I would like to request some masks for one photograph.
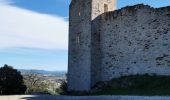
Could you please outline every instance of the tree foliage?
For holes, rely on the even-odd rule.
[[[20,94],[24,94],[26,90],[26,86],[24,84],[23,77],[20,72],[15,69],[14,70],[12,66],[4,65],[4,66],[0,68],[0,93],[1,95],[5,95]]]
[[[67,92],[68,86],[68,85],[66,81],[63,81],[58,89],[56,89],[56,93],[57,91],[58,93],[63,95],[67,94],[68,90]]]
[[[47,87],[48,89],[48,84],[44,82],[40,79],[39,74],[35,73],[31,73],[29,74],[25,74],[24,77],[25,84],[27,87],[26,93],[28,94],[37,93],[48,93]]]

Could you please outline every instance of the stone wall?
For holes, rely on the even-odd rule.
[[[69,58],[68,69],[68,87],[69,91],[83,91],[90,90],[91,86],[91,0],[72,0],[72,2],[70,5],[69,27],[69,55],[68,60]],[[85,8],[87,9],[84,9]]]
[[[158,8],[156,9],[149,6],[141,5],[135,5],[137,6],[126,7],[116,11],[112,12],[105,13],[101,15],[93,21],[93,25],[95,25],[95,31],[92,33],[99,33],[94,39],[94,44],[96,41],[100,41],[99,49],[101,53],[100,54],[92,55],[98,57],[98,61],[101,61],[101,69],[100,67],[101,73],[101,81],[105,81],[109,80],[113,78],[127,75],[144,74],[146,73],[151,74],[166,75],[170,75],[170,7]],[[101,37],[98,40],[97,36]],[[100,55],[100,57],[97,56]]]
[[[91,14],[92,21],[91,26],[92,24],[91,40],[92,43],[90,44],[92,45],[91,48],[91,56],[92,54],[91,59],[91,82],[92,86],[96,84],[95,83],[100,81],[102,76],[101,75],[101,70],[102,72],[101,66],[102,62],[101,64],[101,58],[100,60],[101,56],[100,39],[101,38],[100,35],[101,33],[98,31],[96,30],[100,30],[100,23],[97,22],[101,19],[98,19],[98,15],[99,16],[104,13],[105,13],[105,9],[104,7],[106,4],[108,8],[106,12],[113,11],[116,9],[116,1],[118,0],[92,0],[92,16]]]

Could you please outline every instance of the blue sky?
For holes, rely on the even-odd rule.
[[[1,39],[0,46],[0,66],[7,64],[11,65],[18,69],[38,69],[54,71],[57,70],[67,70],[67,59],[68,53],[67,55],[68,47],[68,16],[70,0],[0,0],[0,41]],[[161,7],[170,5],[170,0],[118,0],[118,8],[120,8],[128,5],[132,5],[140,3],[151,5],[155,7]]]

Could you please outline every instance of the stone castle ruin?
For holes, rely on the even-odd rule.
[[[69,91],[87,91],[98,82],[103,81],[108,81],[112,79],[117,77],[124,76],[140,74],[145,74],[170,75],[170,6],[166,7],[158,8],[153,8],[147,5],[140,4],[138,5],[126,7],[116,11],[116,0],[72,0],[70,5],[69,44],[69,55],[68,78],[68,87]]]

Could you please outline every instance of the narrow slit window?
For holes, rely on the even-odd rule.
[[[79,5],[78,10],[78,16],[81,16],[81,10]]]
[[[104,12],[107,12],[108,10],[108,5],[106,4],[104,4]]]
[[[99,7],[99,2],[98,5],[98,10],[100,10]]]
[[[78,15],[79,16],[81,16],[81,12],[79,10]]]
[[[80,44],[80,33],[77,33],[76,38],[76,43],[79,44]]]

